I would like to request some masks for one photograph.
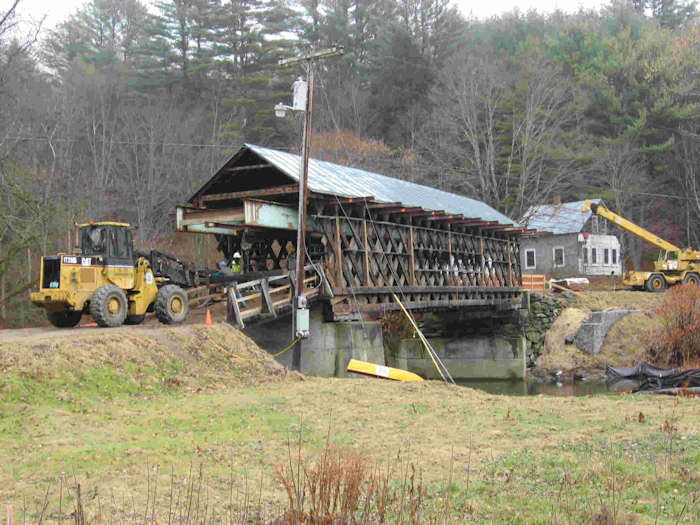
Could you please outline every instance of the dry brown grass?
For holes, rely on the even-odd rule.
[[[0,343],[0,372],[15,374],[48,383],[70,376],[78,376],[92,370],[106,367],[126,380],[144,386],[146,382],[159,379],[170,382],[170,386],[186,391],[213,390],[239,385],[252,385],[279,379],[287,375],[287,370],[240,331],[223,322],[209,327],[198,325],[153,328],[145,327],[90,331],[86,330],[75,331],[72,337],[43,338],[37,339],[28,338]],[[163,372],[154,377],[154,370]],[[61,335],[72,334],[61,330]]]
[[[654,311],[662,301],[665,294],[657,294],[635,291],[589,291],[575,295],[575,305],[564,310],[547,333],[542,355],[538,361],[538,369],[548,371],[562,370],[589,373],[602,370],[606,365],[619,366],[631,366],[645,359],[647,353],[646,340],[651,331],[660,326],[660,320]],[[600,354],[591,355],[579,349],[574,345],[565,345],[566,337],[573,337],[577,332],[582,322],[588,318],[591,310],[610,310],[613,309],[630,309],[641,310],[637,313],[631,313],[613,325],[606,336]]]
[[[664,294],[652,293],[640,291],[620,290],[618,291],[586,291],[577,295],[575,298],[577,307],[590,310],[603,310],[623,308],[632,309],[638,309],[644,311],[651,311],[660,304],[663,299]]]
[[[234,497],[244,507],[235,492],[251,494],[253,505],[257,500],[286,506],[287,497],[283,487],[275,480],[275,465],[290,463],[289,439],[303,433],[304,452],[309,458],[322,458],[329,430],[342,453],[319,466],[314,459],[304,462],[311,480],[322,481],[327,488],[362,477],[366,482],[373,466],[386,466],[400,450],[405,463],[420,466],[424,486],[442,486],[454,467],[455,479],[465,486],[486,479],[494,459],[519,451],[528,451],[522,461],[532,466],[549,461],[551,454],[565,454],[574,449],[609,438],[620,444],[641,443],[671,419],[677,441],[694,436],[700,428],[700,418],[695,400],[648,396],[598,396],[586,398],[514,397],[494,396],[463,387],[451,387],[431,381],[414,385],[371,379],[308,379],[304,381],[289,381],[208,394],[203,393],[146,400],[131,398],[113,400],[84,413],[26,408],[20,444],[17,437],[0,437],[0,464],[13,467],[0,473],[0,499],[17,501],[18,494],[34,493],[52,476],[75,469],[87,492],[104,487],[115,492],[118,499],[136,497],[137,509],[145,506],[144,484],[148,465],[159,494],[167,494],[171,482],[170,469],[174,464],[176,489],[190,494],[193,474],[188,472],[187,464],[205,464],[205,476],[211,488],[209,504],[224,505],[229,497],[226,479],[235,478]],[[504,488],[516,491],[524,473],[510,467],[497,474]],[[583,456],[566,460],[584,477],[604,467]],[[351,478],[327,475],[355,455],[360,459]],[[292,445],[291,464],[297,473],[296,445]],[[388,479],[407,479],[411,474],[398,472]],[[486,508],[475,502],[475,512],[489,512]],[[318,488],[314,488],[318,503],[324,500]],[[639,413],[644,413],[644,423],[639,422]],[[504,501],[503,513],[511,510]]]

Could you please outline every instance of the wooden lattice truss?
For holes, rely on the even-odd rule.
[[[307,221],[307,258],[322,265],[333,294],[329,301],[335,319],[374,316],[399,308],[392,296],[395,292],[410,309],[429,309],[449,307],[480,307],[513,308],[519,301],[521,293],[521,275],[519,245],[520,229],[478,219],[470,219],[417,208],[407,208],[400,204],[383,204],[370,202],[366,199],[332,199],[314,196],[309,204],[309,215]],[[247,230],[240,236],[219,236],[219,248],[228,260],[236,250],[243,253],[246,271],[290,270],[295,265],[296,230]]]
[[[340,202],[316,202],[310,220],[310,229],[321,235],[320,242],[323,247],[323,263],[334,293],[333,312],[338,317],[379,313],[398,308],[392,295],[398,293],[408,308],[424,308],[491,305],[510,308],[520,299],[521,275],[518,232],[493,223],[432,215],[422,210],[386,207],[375,209],[365,202]]]

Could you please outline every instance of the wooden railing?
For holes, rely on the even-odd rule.
[[[291,309],[295,285],[293,273],[288,274],[266,277],[227,287],[225,292],[227,300],[227,320],[241,329],[245,327],[244,321],[254,318],[277,317],[281,312]],[[317,298],[324,291],[329,294],[330,289],[320,265],[310,265],[305,267],[304,294],[309,302]]]

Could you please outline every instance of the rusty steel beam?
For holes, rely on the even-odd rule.
[[[453,224],[464,227],[469,228],[477,228],[483,226],[485,226],[491,224],[490,222],[486,221],[454,221]]]
[[[242,223],[245,217],[244,210],[241,206],[240,208],[229,208],[231,209],[197,211],[191,210],[187,211],[183,209],[183,216],[178,222],[178,226],[188,226],[197,224],[214,223]]]
[[[365,287],[334,289],[334,294],[338,296],[366,295],[398,293],[411,294],[460,294],[464,296],[473,295],[479,293],[484,293],[497,295],[521,293],[521,289],[516,287],[487,287],[473,286],[469,287],[463,286],[385,286],[383,287]]]
[[[445,210],[434,210],[432,211],[421,208],[416,211],[408,211],[406,214],[412,217],[423,217],[432,216],[445,215]]]
[[[298,184],[290,184],[292,185],[278,186],[280,187],[253,190],[216,194],[202,195],[200,200],[207,201],[216,201],[240,199],[250,197],[256,197],[280,195],[293,194],[298,192]]]
[[[376,199],[374,196],[362,196],[360,197],[345,198],[337,197],[336,199],[329,201],[329,204],[336,206],[338,206],[338,203],[343,204],[351,204],[355,203],[368,202]]]
[[[404,307],[409,310],[414,309],[452,308],[469,306],[472,307],[492,307],[499,311],[516,310],[520,307],[520,297],[507,301],[487,298],[481,299],[449,299],[408,301],[404,302]],[[394,302],[389,302],[385,303],[362,304],[358,305],[343,305],[339,304],[334,307],[334,316],[356,313],[358,311],[364,313],[381,313],[392,310],[398,310],[400,307]]]
[[[480,227],[480,229],[485,230],[505,230],[506,228],[510,228],[514,226],[511,224],[493,224],[491,225],[486,225],[482,227]]]
[[[271,164],[267,163],[268,164],[262,164],[242,166],[238,166],[224,169],[224,173],[230,173],[244,171],[259,169],[270,168],[275,167]]]
[[[484,219],[476,218],[462,218],[464,219],[459,219],[454,222],[465,225],[476,224],[486,224],[489,222],[482,220]]]
[[[400,202],[392,202],[388,203],[367,203],[367,207],[372,210],[374,209],[383,210],[391,208],[392,209],[406,207]]]
[[[453,222],[459,220],[463,215],[436,215],[432,216],[423,217],[424,220],[439,222]]]
[[[401,215],[410,216],[411,213],[416,212],[423,210],[423,208],[419,207],[403,207],[390,211],[386,212],[392,215]]]

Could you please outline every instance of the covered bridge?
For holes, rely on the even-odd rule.
[[[379,317],[384,311],[397,309],[392,293],[400,293],[407,308],[414,309],[470,308],[485,309],[514,309],[519,302],[521,277],[519,239],[523,229],[509,218],[482,202],[426,186],[328,162],[310,159],[308,169],[309,194],[306,241],[310,258],[322,265],[333,293],[327,304],[334,320]],[[245,145],[207,181],[190,196],[186,204],[177,207],[177,230],[215,234],[226,259],[238,250],[244,254],[244,271],[286,270],[288,257],[296,241],[299,173],[301,168],[299,156],[254,145]]]

